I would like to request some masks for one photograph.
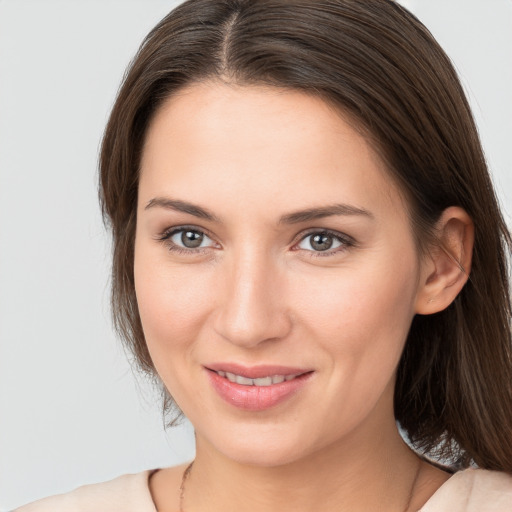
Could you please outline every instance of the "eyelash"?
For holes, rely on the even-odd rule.
[[[191,231],[205,235],[208,238],[213,241],[206,231],[193,226],[188,226],[180,226],[168,229],[158,236],[158,241],[162,242],[170,252],[189,255],[200,254],[204,253],[206,250],[211,248],[211,246],[207,247],[189,248],[181,247],[173,242],[171,240],[174,235],[187,231]]]
[[[356,245],[355,240],[347,235],[334,231],[326,229],[313,229],[301,234],[295,238],[293,245],[292,250],[302,250],[296,247],[302,242],[314,235],[325,235],[331,237],[342,245],[334,249],[328,249],[324,251],[317,251],[304,249],[308,256],[313,258],[320,257],[327,257],[336,255]],[[206,231],[193,226],[179,226],[166,230],[158,236],[157,240],[163,243],[169,251],[179,254],[202,254],[213,246],[190,248],[186,248],[178,245],[171,241],[172,236],[185,231],[191,231],[202,234],[213,241]]]
[[[313,235],[326,235],[341,243],[340,247],[333,249],[328,249],[324,251],[305,250],[309,257],[315,258],[320,257],[327,257],[337,255],[356,245],[356,241],[351,237],[345,234],[327,229],[312,229],[299,235],[294,243],[293,248]],[[297,251],[301,249],[293,249]]]

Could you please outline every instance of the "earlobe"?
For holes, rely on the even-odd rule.
[[[416,303],[416,313],[426,315],[439,312],[447,308],[453,301],[462,289],[469,277],[471,266],[474,238],[474,225],[468,214],[461,207],[449,207],[443,213],[437,224],[436,229],[437,234],[435,243],[424,257],[422,264],[422,273]]]

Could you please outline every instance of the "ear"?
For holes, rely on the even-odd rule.
[[[440,312],[449,306],[459,293],[467,281],[470,273],[474,240],[474,225],[468,214],[461,207],[449,207],[442,214],[436,226],[436,241],[422,260],[422,270],[416,302],[416,313],[426,315]]]

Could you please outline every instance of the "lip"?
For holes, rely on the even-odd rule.
[[[246,367],[236,364],[221,363],[209,365],[205,369],[211,385],[218,395],[227,403],[236,408],[248,411],[264,411],[284,402],[289,399],[302,389],[310,379],[313,374],[313,370],[272,365],[260,365],[252,367]],[[238,384],[218,375],[217,370],[236,374],[245,377],[253,379],[276,375],[298,375],[294,379],[266,386],[255,386]]]
[[[311,372],[310,368],[291,367],[278,365],[257,365],[249,367],[234,363],[214,363],[206,366],[206,368],[215,371],[215,372],[222,371],[236,374],[244,377],[253,379],[276,375],[282,375],[286,376],[291,375],[297,375]]]

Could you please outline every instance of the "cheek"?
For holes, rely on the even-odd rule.
[[[411,257],[409,265],[403,257],[399,265],[383,258],[376,265],[365,265],[364,271],[359,268],[343,268],[312,281],[304,280],[299,286],[302,290],[299,306],[305,324],[315,335],[333,357],[351,366],[351,370],[371,371],[372,367],[386,365],[393,368],[400,356],[413,317],[417,277],[415,260]]]
[[[194,340],[201,337],[200,332],[206,322],[211,299],[207,292],[215,287],[205,285],[206,276],[202,276],[197,270],[193,273],[186,268],[178,268],[145,255],[140,251],[135,260],[135,285],[140,317],[148,350],[157,373],[174,399],[187,415],[186,404],[193,403],[198,397],[190,394],[195,388],[182,384],[190,381],[190,376],[197,372]]]
[[[199,269],[192,265],[188,268],[174,266],[167,261],[160,254],[152,255],[150,250],[136,249],[134,270],[135,276],[135,286],[140,316],[147,344],[155,365],[158,366],[158,358],[168,353],[179,350],[197,335],[208,312],[208,308],[212,301],[208,291],[216,288],[208,284],[211,277],[208,271]]]
[[[386,396],[384,403],[391,404],[395,373],[414,313],[413,306],[415,291],[413,265],[410,273],[380,272],[360,272],[353,270],[315,282],[315,286],[309,286],[300,306],[306,338],[315,340],[323,355],[323,367],[328,369],[329,378],[325,390],[327,395],[335,397],[335,403],[331,404],[333,425],[338,425],[340,418],[346,418],[346,425],[353,426],[363,419],[381,400],[382,395]]]

